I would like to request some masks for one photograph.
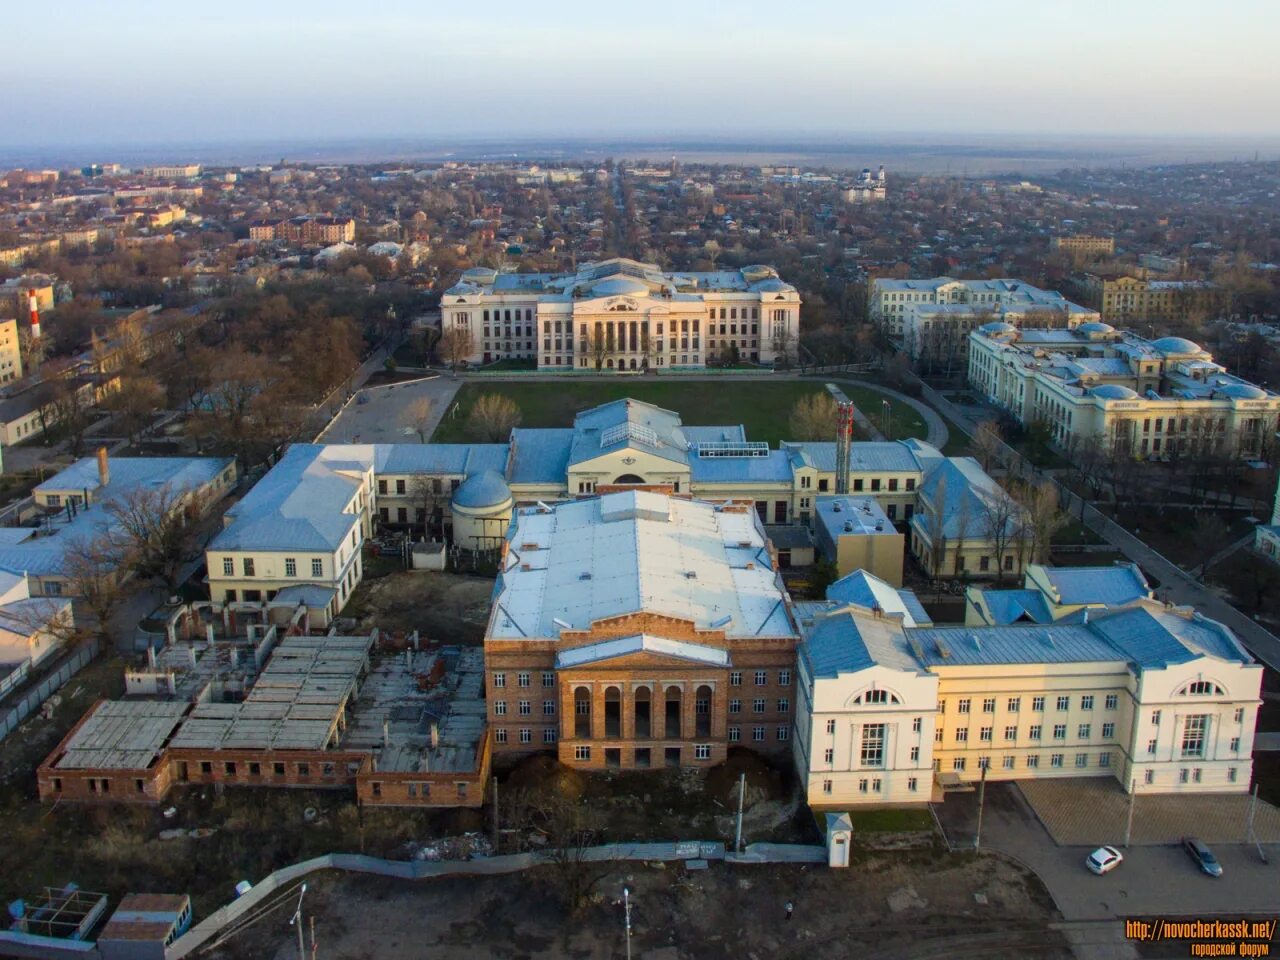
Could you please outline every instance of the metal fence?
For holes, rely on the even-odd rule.
[[[99,642],[95,639],[79,649],[72,657],[61,664],[57,669],[19,699],[0,718],[0,741],[13,731],[50,696],[69,681],[78,672],[95,658],[99,651]]]

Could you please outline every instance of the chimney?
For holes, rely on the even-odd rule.
[[[98,470],[100,486],[104,487],[108,485],[110,477],[109,461],[107,448],[104,446],[100,446],[97,451],[97,456]]]
[[[433,750],[438,748],[439,744],[439,728],[437,723],[432,722],[430,726],[430,735],[431,747]]]
[[[384,719],[383,724],[383,744],[384,748],[389,748],[391,744],[389,726],[389,721]]]
[[[150,669],[154,671],[156,668],[156,660],[154,647],[152,647],[148,642],[147,651],[147,660]]]
[[[32,338],[38,340],[41,336],[41,330],[39,314],[39,305],[37,295],[32,290],[29,294],[28,304],[30,313],[31,331]]]

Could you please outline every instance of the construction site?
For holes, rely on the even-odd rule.
[[[276,624],[269,611],[235,611],[204,603],[194,604],[170,621],[164,646],[148,649],[146,663],[125,670],[125,699],[98,701],[62,740],[37,771],[39,796],[46,801],[161,803],[176,786],[200,786],[353,790],[361,805],[441,807],[482,805],[490,758],[482,696],[483,658],[481,650],[423,643],[418,634],[340,634],[336,625],[324,635],[309,635],[296,617]]]

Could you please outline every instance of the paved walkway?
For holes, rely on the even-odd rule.
[[[857,386],[877,392],[909,406],[922,416],[927,429],[926,442],[940,449],[946,445],[950,438],[950,431],[943,417],[932,407],[920,400],[883,385],[869,381],[846,378],[843,382],[856,384]],[[833,377],[833,382],[840,383],[841,381]]]
[[[1082,846],[1123,843],[1130,799],[1113,777],[1021,780],[1018,788],[1056,844]],[[1252,799],[1248,794],[1164,794],[1139,796],[1135,799],[1131,843],[1136,845],[1175,844],[1183,835],[1195,835],[1210,843],[1240,843],[1246,840],[1248,815]],[[1254,826],[1258,841],[1280,844],[1280,810],[1260,799],[1256,807]]]

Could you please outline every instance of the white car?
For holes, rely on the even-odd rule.
[[[1098,875],[1102,875],[1109,872],[1117,867],[1122,863],[1124,858],[1121,852],[1111,846],[1103,846],[1093,852],[1086,860],[1086,865],[1090,871]]]

